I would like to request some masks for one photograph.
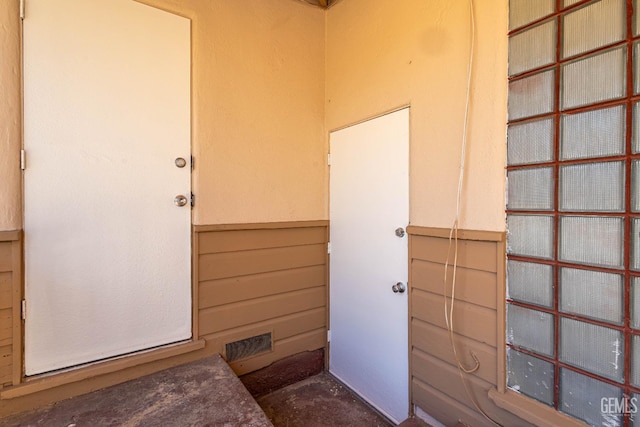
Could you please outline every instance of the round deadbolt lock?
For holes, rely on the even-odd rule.
[[[188,201],[187,197],[183,195],[179,195],[174,198],[174,204],[179,207],[182,207],[186,205]]]
[[[183,168],[185,167],[187,162],[186,161],[184,158],[180,157],[179,157],[175,159],[175,165],[179,168]]]

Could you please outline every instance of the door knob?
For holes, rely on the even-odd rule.
[[[187,197],[186,197],[183,195],[179,195],[174,198],[174,204],[179,207],[182,207],[186,205],[188,201]]]
[[[406,287],[404,283],[400,282],[399,282],[392,286],[393,293],[403,293],[406,291]]]
[[[400,227],[395,230],[395,235],[400,238],[405,236],[405,230],[401,227]]]
[[[180,157],[179,157],[175,159],[175,165],[179,168],[183,168],[185,167],[187,162],[186,161],[184,158]]]

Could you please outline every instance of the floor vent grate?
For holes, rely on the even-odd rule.
[[[271,332],[225,344],[226,360],[229,362],[249,357],[264,352],[272,350],[272,334]]]

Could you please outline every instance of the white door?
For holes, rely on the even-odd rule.
[[[176,195],[190,195],[190,21],[130,0],[27,0],[24,26],[24,147],[26,152],[25,189],[25,283],[26,289],[25,362],[27,375],[46,372],[183,340],[191,337],[190,206],[178,207],[173,203]],[[186,167],[178,168],[174,162],[179,157],[186,159]]]
[[[330,277],[330,372],[342,381],[389,418],[399,423],[408,416],[408,300],[406,291],[394,293],[391,288],[399,282],[406,287],[408,275],[408,237],[396,235],[396,228],[404,228],[408,225],[409,145],[409,109],[404,109],[330,134],[331,165],[330,170],[330,240],[331,244]]]

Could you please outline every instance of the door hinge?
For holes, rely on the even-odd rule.
[[[331,331],[329,330],[327,330],[327,342],[331,342]]]
[[[330,152],[327,156],[327,165],[330,166],[331,166],[331,156]]]
[[[190,156],[191,164],[191,169],[193,172],[194,168],[194,161],[195,161],[193,156]]]
[[[24,20],[25,16],[25,0],[20,0],[19,10],[20,18],[20,19]]]
[[[21,318],[22,320],[26,320],[26,300],[22,300],[21,303]]]
[[[21,170],[25,170],[26,168],[26,153],[24,149],[23,148],[20,152],[20,164]]]
[[[195,204],[195,195],[192,193],[190,193],[190,200],[191,208],[193,208]]]
[[[327,254],[331,254],[331,242],[328,242],[327,245]]]

